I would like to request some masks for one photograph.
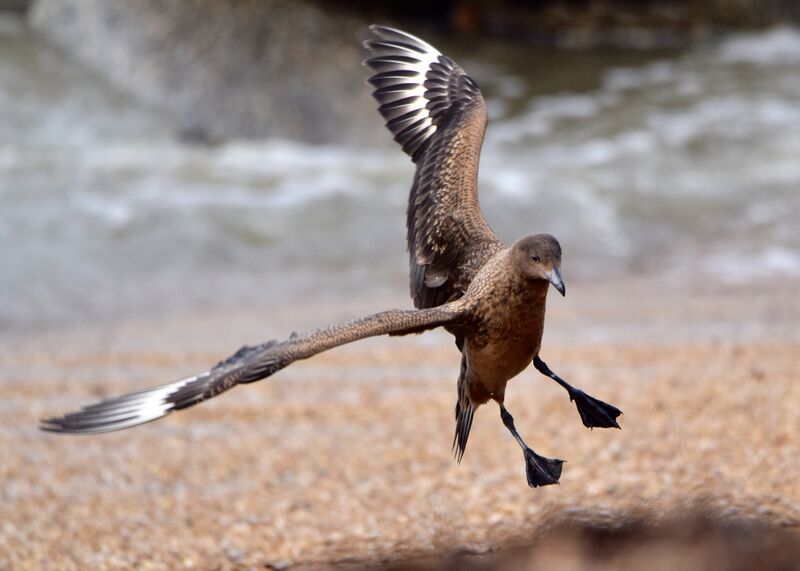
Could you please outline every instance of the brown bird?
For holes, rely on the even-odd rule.
[[[407,212],[407,237],[410,260],[410,289],[416,310],[387,310],[360,319],[256,346],[246,346],[207,372],[163,386],[102,401],[73,413],[41,421],[42,430],[64,433],[99,433],[132,427],[200,403],[235,386],[264,379],[292,363],[346,343],[377,335],[404,335],[441,327],[452,333],[462,355],[455,412],[456,428],[453,446],[458,462],[463,457],[476,408],[492,399],[498,403],[502,421],[523,449],[528,483],[533,487],[558,483],[564,461],[539,455],[522,440],[504,403],[505,384],[533,362],[535,368],[567,389],[586,427],[618,427],[619,409],[576,389],[552,372],[539,356],[549,284],[565,295],[565,286],[560,274],[561,248],[556,238],[546,234],[529,235],[506,247],[486,223],[478,204],[477,181],[479,157],[487,121],[486,104],[476,83],[455,62],[424,41],[394,28],[371,26],[372,37],[362,43],[373,55],[365,63],[374,73],[369,80],[388,128],[416,166]]]

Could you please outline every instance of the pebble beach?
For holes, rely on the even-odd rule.
[[[0,569],[331,569],[382,566],[464,552],[487,558],[518,546],[534,546],[534,556],[556,569],[588,569],[589,551],[571,548],[565,560],[558,530],[587,525],[611,530],[633,525],[670,527],[693,518],[755,530],[780,530],[786,550],[800,540],[800,438],[797,431],[800,396],[800,337],[796,282],[764,286],[676,286],[632,278],[622,285],[577,283],[564,301],[551,295],[543,356],[551,367],[574,384],[622,409],[621,430],[586,430],[562,389],[529,368],[510,384],[506,402],[522,434],[543,454],[567,459],[559,486],[528,489],[520,450],[502,426],[495,406],[480,408],[463,462],[456,465],[450,452],[458,356],[447,334],[369,339],[296,364],[266,382],[241,388],[203,405],[133,430],[91,437],[67,437],[39,432],[36,420],[108,396],[166,382],[207,368],[238,345],[349,317],[400,299],[283,306],[267,314],[199,312],[28,334],[9,341],[0,352],[4,394],[0,424],[0,493],[3,515],[0,527]]]

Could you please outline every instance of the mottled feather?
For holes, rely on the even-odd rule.
[[[502,407],[507,383],[538,356],[543,331],[545,302],[550,280],[564,294],[559,272],[561,249],[554,237],[541,234],[522,238],[509,248],[503,245],[485,221],[478,202],[477,182],[479,158],[487,121],[486,105],[477,84],[452,60],[421,40],[396,29],[372,26],[373,38],[363,43],[373,54],[365,63],[375,72],[368,81],[375,87],[374,95],[389,130],[417,166],[408,204],[407,222],[411,293],[417,310],[390,310],[302,335],[294,333],[285,341],[244,347],[205,373],[155,388],[106,400],[70,414],[42,421],[43,430],[68,433],[95,433],[128,428],[192,406],[239,385],[264,379],[290,364],[343,344],[376,335],[404,335],[442,326],[452,333],[462,354],[455,411],[456,425],[453,446],[457,461],[463,457],[477,407],[493,399],[501,405],[503,421],[524,449],[529,485],[557,484],[562,462],[538,456],[524,443],[513,425],[513,417]],[[601,402],[615,417],[620,410]]]
[[[392,28],[372,26],[371,30],[376,38],[363,43],[374,55],[365,62],[375,73],[369,81],[377,88],[373,94],[391,132],[417,165],[407,211],[407,240],[410,259],[410,289],[416,308],[434,307],[461,297],[478,270],[489,257],[503,247],[483,216],[478,202],[477,181],[479,158],[487,120],[486,105],[478,86],[454,61],[420,39]]]
[[[192,406],[228,390],[239,384],[249,383],[266,378],[295,361],[307,358],[332,348],[368,337],[380,335],[403,335],[417,333],[444,325],[456,327],[465,314],[463,302],[440,307],[420,310],[389,310],[345,323],[318,330],[305,335],[294,334],[284,342],[271,341],[257,346],[245,346],[207,372],[172,383],[143,391],[109,399],[83,408],[77,412],[42,421],[41,428],[48,431],[66,433],[98,433],[124,429],[160,418],[174,411]]]

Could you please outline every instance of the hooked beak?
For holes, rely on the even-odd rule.
[[[554,267],[551,271],[545,274],[549,282],[560,292],[562,296],[565,296],[566,288],[558,269]]]

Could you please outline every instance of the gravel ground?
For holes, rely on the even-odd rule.
[[[734,546],[769,568],[758,553],[789,553],[785,569],[800,568],[800,504],[800,347],[798,283],[785,281],[767,290],[745,287],[676,287],[633,281],[623,288],[576,286],[565,301],[553,297],[543,355],[552,368],[577,386],[623,409],[622,430],[586,430],[563,390],[530,368],[510,385],[506,400],[522,434],[541,454],[567,459],[560,486],[528,489],[520,450],[501,424],[495,405],[479,409],[464,461],[455,465],[450,452],[458,356],[446,334],[369,340],[293,365],[268,382],[238,389],[211,402],[138,429],[94,437],[68,437],[38,432],[36,418],[62,412],[101,396],[143,388],[204,369],[242,342],[357,314],[377,300],[285,307],[271,313],[251,311],[144,318],[118,324],[25,334],[6,341],[0,351],[3,394],[0,409],[0,569],[240,569],[357,567],[388,561],[427,561],[438,554],[502,552],[508,565],[515,547],[532,545],[516,568],[588,569],[599,548],[621,547],[591,569],[631,568],[700,569],[709,561],[726,568],[746,568]]]

